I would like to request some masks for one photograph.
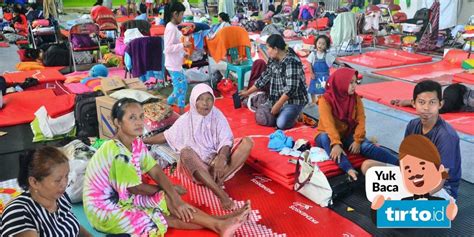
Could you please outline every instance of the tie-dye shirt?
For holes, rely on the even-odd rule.
[[[141,139],[135,139],[132,144],[132,153],[119,140],[110,140],[104,143],[98,150],[92,158],[88,165],[85,176],[83,195],[84,211],[91,225],[99,231],[112,234],[125,233],[142,236],[163,236],[167,229],[167,224],[163,214],[168,215],[169,213],[166,205],[163,190],[151,196],[143,195],[138,195],[130,193],[127,188],[133,187],[142,183],[142,174],[148,172],[156,165],[156,161],[151,157],[145,145]]]

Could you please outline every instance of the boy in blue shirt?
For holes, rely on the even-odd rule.
[[[423,135],[431,140],[436,146],[441,157],[441,161],[444,167],[447,168],[449,176],[446,180],[443,186],[437,189],[444,188],[448,194],[456,199],[458,195],[459,182],[461,178],[461,157],[459,136],[449,123],[443,120],[439,115],[439,111],[443,105],[444,101],[442,100],[441,85],[437,82],[428,80],[419,83],[415,86],[414,91],[412,105],[416,110],[419,117],[410,121],[406,128],[405,137],[412,134],[418,134]]]
[[[449,176],[443,184],[431,192],[437,196],[442,197],[449,201],[448,194],[457,200],[459,183],[461,178],[461,157],[459,137],[451,125],[442,119],[439,115],[439,111],[443,105],[441,85],[434,81],[428,80],[420,82],[415,86],[413,96],[412,105],[416,110],[419,117],[412,120],[407,125],[405,133],[405,137],[412,134],[419,134],[428,138],[436,146],[441,157],[441,162],[448,172]],[[361,169],[364,174],[371,167],[384,165],[386,164],[371,160],[367,160],[362,165]]]

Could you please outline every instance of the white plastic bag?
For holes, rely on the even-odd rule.
[[[297,179],[294,186],[294,190],[300,193],[312,201],[318,204],[322,207],[326,207],[332,204],[332,195],[333,191],[325,175],[319,168],[316,164],[314,167],[307,161],[298,160],[296,176]],[[300,165],[301,169],[298,169]]]
[[[70,167],[69,180],[69,184],[67,188],[66,187],[66,192],[70,198],[72,203],[75,203],[82,202],[83,190],[84,179],[88,161],[80,160],[73,160],[69,162]]]

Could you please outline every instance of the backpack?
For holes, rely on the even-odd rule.
[[[419,20],[428,21],[430,16],[430,9],[426,8],[422,8],[417,11],[416,12],[413,18],[414,19]]]
[[[99,134],[97,113],[96,104],[96,97],[105,95],[100,91],[94,92],[76,95],[76,98],[74,112],[77,128],[77,138],[90,137],[97,137]]]
[[[43,62],[44,66],[69,66],[70,51],[69,50],[65,44],[55,44],[57,45],[52,45],[47,48],[44,53],[43,58]]]

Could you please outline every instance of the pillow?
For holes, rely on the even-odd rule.
[[[131,89],[122,89],[110,94],[111,97],[116,99],[118,100],[124,98],[131,98],[136,100],[142,103],[152,98],[157,98],[155,96],[144,91],[137,90]]]
[[[90,34],[73,34],[75,35],[71,35],[71,40],[73,47],[78,48],[83,48],[97,46],[97,45],[89,35]]]
[[[19,71],[25,71],[36,70],[40,70],[45,68],[41,63],[34,61],[32,62],[21,62],[16,64],[16,69]]]
[[[34,28],[36,28],[38,26],[46,27],[50,25],[50,24],[49,20],[45,19],[40,19],[33,21],[32,26]]]

